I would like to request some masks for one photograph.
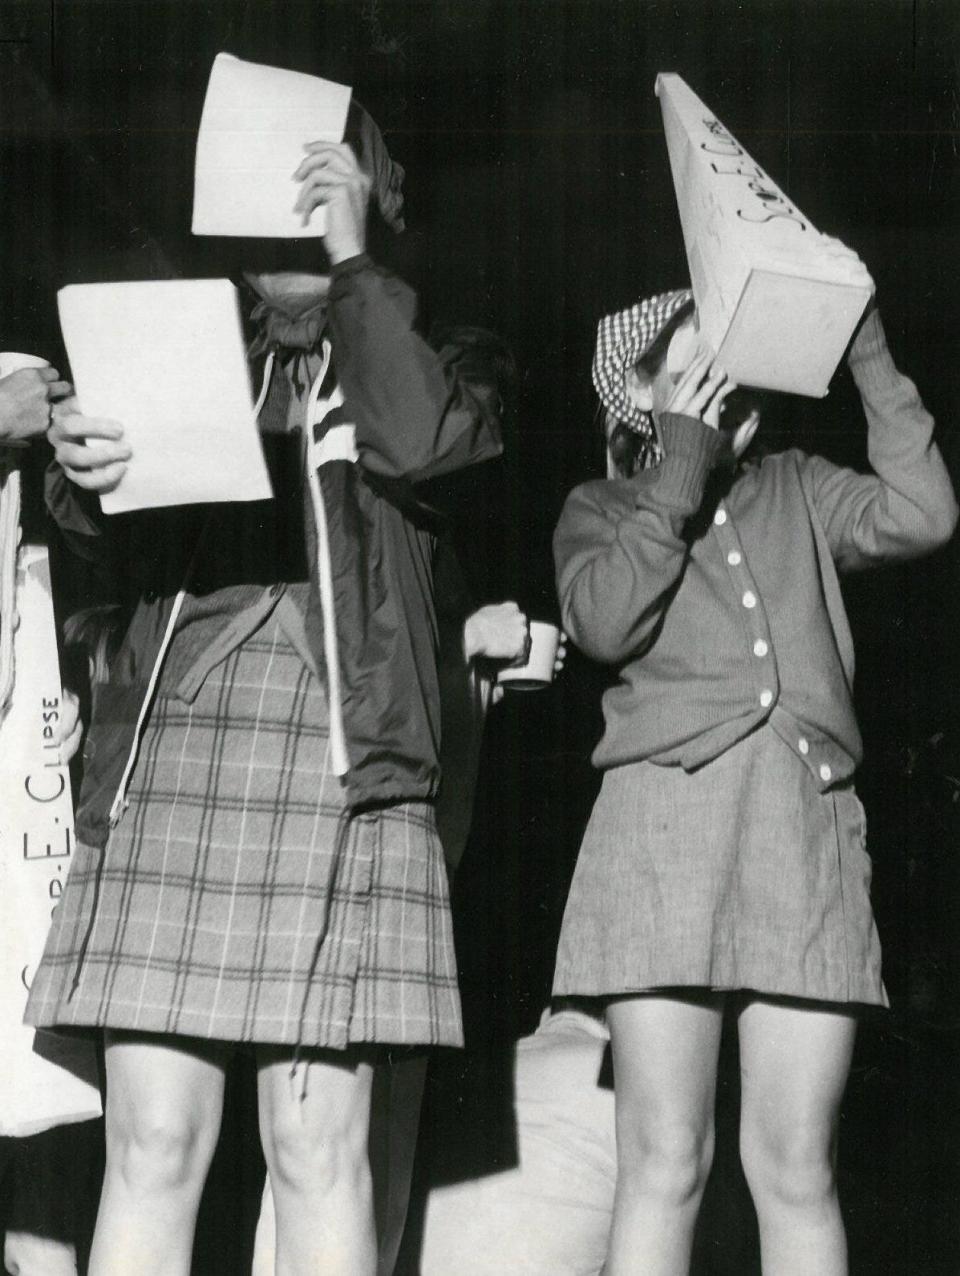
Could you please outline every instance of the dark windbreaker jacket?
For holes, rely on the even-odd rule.
[[[317,667],[326,669],[331,703],[332,743],[341,727],[342,778],[350,807],[436,797],[440,725],[433,564],[440,514],[423,499],[427,481],[500,454],[499,392],[475,352],[452,346],[435,353],[414,331],[415,296],[407,286],[362,256],[336,267],[331,285],[327,334],[337,375],[331,410],[319,411],[307,420],[322,464],[309,466],[319,545],[312,568],[324,603],[323,652],[317,652]],[[99,847],[122,814],[139,741],[184,598],[190,595],[190,573],[208,510],[194,506],[189,510],[145,512],[128,520],[130,542],[149,546],[150,581],[138,590],[130,623],[106,683],[96,688],[77,819],[77,838]],[[107,538],[90,504],[55,464],[47,473],[47,504],[71,546],[87,558],[99,558]],[[324,446],[351,427],[351,448]]]

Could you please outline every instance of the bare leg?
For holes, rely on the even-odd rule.
[[[856,1029],[855,1017],[840,1010],[758,999],[750,1002],[738,1017],[742,1082],[740,1154],[758,1215],[763,1276],[843,1276],[847,1271],[846,1241],[837,1198],[835,1174],[835,1146],[839,1109],[850,1065]]]
[[[391,1276],[396,1266],[408,1209],[421,1104],[427,1069],[426,1054],[417,1054],[392,1062],[386,1059],[377,1064],[374,1074],[368,1142],[378,1243],[378,1276]],[[251,1276],[275,1276],[276,1220],[269,1173],[266,1179],[257,1228]]]
[[[188,1276],[199,1200],[217,1139],[222,1109],[225,1054],[220,1046],[174,1037],[149,1037],[131,1034],[106,1035],[106,1170],[89,1266],[91,1276]]]
[[[276,1264],[276,1218],[269,1171],[266,1176],[261,1200],[261,1204],[255,1236],[254,1249],[250,1276],[274,1276]]]
[[[274,1198],[276,1217],[276,1276],[376,1276],[377,1254],[371,1182],[367,1148],[373,1067],[367,1053],[354,1049],[343,1051],[312,1051],[292,1071],[290,1051],[264,1050],[260,1052],[259,1093],[261,1135]]]
[[[375,1070],[368,1146],[373,1184],[374,1208],[378,1239],[378,1276],[392,1276],[396,1267],[409,1207],[423,1095],[428,1061],[425,1052],[414,1055],[404,1055],[395,1060],[381,1059]]]
[[[607,1019],[611,1034],[615,1085],[618,1178],[605,1276],[683,1276],[689,1269],[693,1230],[713,1153],[713,1121],[717,1060],[722,1022],[722,998],[708,994],[670,997],[661,994],[614,1001],[608,1006]]]

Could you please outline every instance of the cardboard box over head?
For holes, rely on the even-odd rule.
[[[867,271],[853,254],[838,253],[836,245],[820,234],[678,75],[663,73],[656,80],[701,335],[716,352],[719,364],[740,384],[816,397],[825,396],[832,376],[873,291]]]

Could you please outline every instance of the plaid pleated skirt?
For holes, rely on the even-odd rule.
[[[338,1048],[360,1042],[460,1045],[462,1032],[446,875],[431,803],[409,802],[346,817],[340,782],[329,770],[328,712],[324,690],[273,619],[209,675],[194,704],[158,695],[143,738],[126,812],[102,851],[79,845],[28,1000],[27,1021],[38,1025],[88,1025],[232,1041]]]
[[[679,987],[738,990],[836,1003],[888,1004],[881,978],[880,946],[870,903],[871,864],[865,846],[865,814],[852,786],[820,792],[806,768],[770,727],[764,726],[692,774],[679,767],[639,762],[608,770],[584,836],[563,919],[554,979],[555,995],[609,996]]]

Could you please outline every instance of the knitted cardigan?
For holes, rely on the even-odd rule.
[[[713,759],[766,720],[798,755],[822,790],[850,777],[863,752],[852,704],[854,654],[837,572],[915,557],[942,545],[955,529],[957,507],[949,477],[933,438],[933,423],[912,383],[894,367],[876,311],[862,325],[848,358],[868,422],[868,454],[873,473],[864,475],[792,449],[735,473],[722,465],[720,435],[698,420],[665,412],[659,422],[665,456],[660,465],[626,480],[593,481],[574,490],[566,502],[553,541],[563,626],[587,656],[620,666],[620,681],[604,698],[605,731],[593,760],[602,769],[642,759],[693,769]]]

